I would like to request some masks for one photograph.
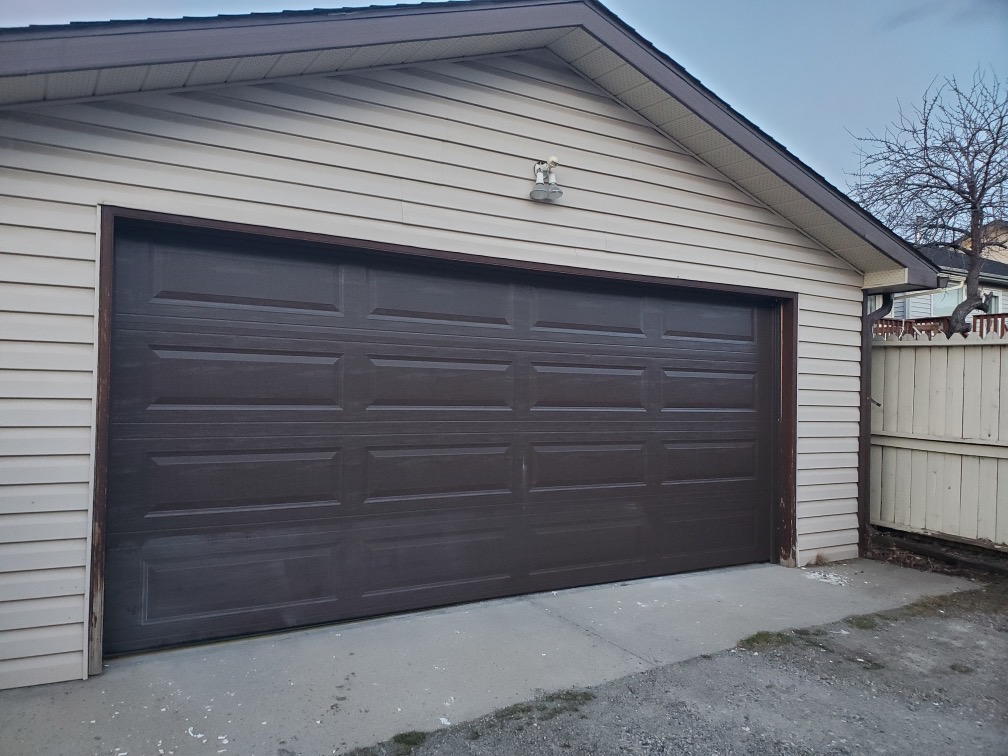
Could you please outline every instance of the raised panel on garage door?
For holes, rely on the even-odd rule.
[[[105,652],[116,653],[513,594],[771,559],[772,405],[778,384],[773,305],[756,298],[376,254],[341,248],[132,222],[117,227],[114,265],[105,617]]]

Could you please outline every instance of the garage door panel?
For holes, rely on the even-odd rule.
[[[550,287],[536,286],[531,289],[529,306],[531,331],[537,334],[542,333],[589,336],[620,340],[631,339],[638,342],[646,340],[648,336],[645,317],[647,300],[637,295],[617,294],[600,287],[595,289],[590,296],[585,296],[583,290],[570,287]]]
[[[418,593],[430,595],[439,592],[449,595],[463,585],[472,595],[487,596],[503,591],[512,580],[515,560],[513,537],[509,531],[510,520],[506,518],[484,518],[461,525],[444,521],[432,528],[430,521],[421,525],[407,519],[397,528],[377,528],[363,537],[361,550],[362,570],[361,600],[367,604],[395,604],[403,594]]]
[[[353,610],[345,607],[348,588],[355,583],[344,540],[337,534],[320,530],[310,534],[274,528],[250,537],[209,536],[204,534],[146,539],[143,544],[126,546],[111,552],[105,568],[127,577],[109,583],[105,599],[108,605],[121,607],[121,611],[106,614],[105,643],[117,652],[172,645],[180,642],[256,632],[315,622]]]
[[[663,484],[680,484],[703,481],[743,480],[756,481],[758,476],[758,451],[756,438],[698,440],[694,437],[689,440],[681,441],[666,441],[662,444],[661,461],[661,480]]]
[[[108,490],[106,650],[111,653],[554,588],[770,558],[774,312],[758,300],[432,261],[215,233],[175,232],[151,225],[134,227],[116,243]]]
[[[582,442],[551,442],[532,443],[528,461],[528,485],[530,494],[559,491],[579,491],[642,488],[648,485],[648,456],[645,442],[615,443],[600,441],[587,443]]]
[[[756,312],[750,303],[711,302],[686,295],[675,299],[663,299],[660,305],[662,337],[668,341],[683,340],[755,341],[757,332]]]
[[[428,328],[432,325],[447,325],[465,330],[485,328],[495,331],[514,329],[517,284],[486,280],[472,275],[458,274],[449,279],[427,270],[376,266],[366,270],[367,304],[366,320],[371,321],[385,321],[385,327],[399,329]]]
[[[376,446],[367,448],[365,460],[364,504],[433,498],[441,500],[458,497],[489,496],[493,497],[510,496],[514,490],[515,451],[512,445],[504,443],[488,444],[471,441],[462,446],[455,437],[455,445],[426,444],[421,446]]]
[[[216,335],[120,330],[113,356],[119,368],[110,389],[113,411],[120,422],[129,422],[129,413],[146,413],[156,422],[191,419],[196,411],[220,417],[260,412],[274,418],[279,414],[310,414],[314,420],[342,410],[345,357],[331,344],[304,345],[277,339],[243,339],[240,343],[225,335]]]
[[[528,554],[529,574],[533,585],[544,588],[557,580],[565,581],[582,579],[586,573],[593,573],[605,579],[620,579],[612,576],[640,575],[647,574],[650,548],[649,520],[644,507],[619,507],[619,517],[613,517],[614,512],[582,513],[577,522],[567,517],[537,515],[533,517],[528,536]]]
[[[369,411],[411,410],[416,411],[511,411],[515,409],[515,375],[517,370],[513,359],[486,357],[477,359],[470,350],[465,357],[432,349],[425,354],[367,354],[366,405]]]
[[[344,266],[316,254],[307,254],[296,246],[287,246],[280,255],[276,246],[265,243],[251,248],[219,238],[213,246],[159,241],[153,244],[145,240],[120,237],[117,242],[116,278],[130,280],[131,287],[121,287],[117,294],[117,310],[124,314],[147,314],[176,317],[265,322],[327,323],[343,316]]]
[[[109,534],[244,526],[248,524],[331,517],[342,511],[344,461],[340,447],[333,448],[331,439],[323,446],[317,440],[282,444],[273,439],[262,439],[257,443],[214,445],[211,440],[180,438],[167,442],[144,440],[113,442],[110,451],[110,465],[114,465],[118,474],[110,483],[109,497],[117,503],[116,516],[109,519]]]
[[[558,354],[552,362],[536,357],[530,365],[529,403],[533,412],[554,411],[571,411],[632,413],[647,412],[649,376],[647,363],[631,364],[611,359],[586,358],[560,361]]]
[[[708,409],[715,410],[746,409],[751,410],[756,408],[757,396],[756,372],[744,370],[663,368],[661,383],[662,409]]]
[[[760,560],[764,549],[753,543],[752,535],[760,524],[754,511],[716,516],[706,513],[691,517],[680,515],[666,518],[662,523],[663,538],[660,540],[658,558],[664,570],[669,563],[682,564],[698,563],[706,567],[718,564],[741,564]]]

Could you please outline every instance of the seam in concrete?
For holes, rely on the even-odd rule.
[[[661,664],[660,660],[647,658],[636,653],[627,648],[616,643],[602,635],[594,629],[584,626],[565,616],[557,610],[550,609],[535,599],[529,599],[528,603],[543,611],[550,616],[575,627],[589,635],[610,646],[623,652],[645,664],[647,668],[653,668]]]

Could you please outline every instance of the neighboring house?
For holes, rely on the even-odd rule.
[[[983,224],[982,233],[986,243],[984,255],[991,259],[1001,262],[1008,263],[1008,221],[999,219]],[[966,249],[972,249],[972,240],[968,236],[959,240],[959,244]]]
[[[0,288],[0,686],[82,678],[100,671],[102,655],[462,601],[732,564],[854,558],[867,512],[863,304],[871,293],[936,288],[937,272],[907,245],[593,0],[515,0],[32,28],[0,31]],[[533,202],[533,164],[558,157],[559,200]]]
[[[945,289],[931,292],[897,295],[894,299],[892,312],[889,317],[901,319],[926,318],[948,316],[964,298],[964,280],[969,265],[966,254],[942,245],[926,245],[918,248],[921,253],[944,274],[948,276],[949,282]],[[990,314],[1008,312],[1008,263],[997,259],[985,259],[982,264],[980,280],[982,291],[994,293]]]

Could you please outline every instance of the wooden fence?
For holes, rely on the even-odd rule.
[[[871,523],[909,531],[951,536],[989,544],[1008,545],[1008,336],[994,332],[982,336],[978,333],[948,338],[917,334],[875,336],[872,357],[872,433],[870,491]]]

